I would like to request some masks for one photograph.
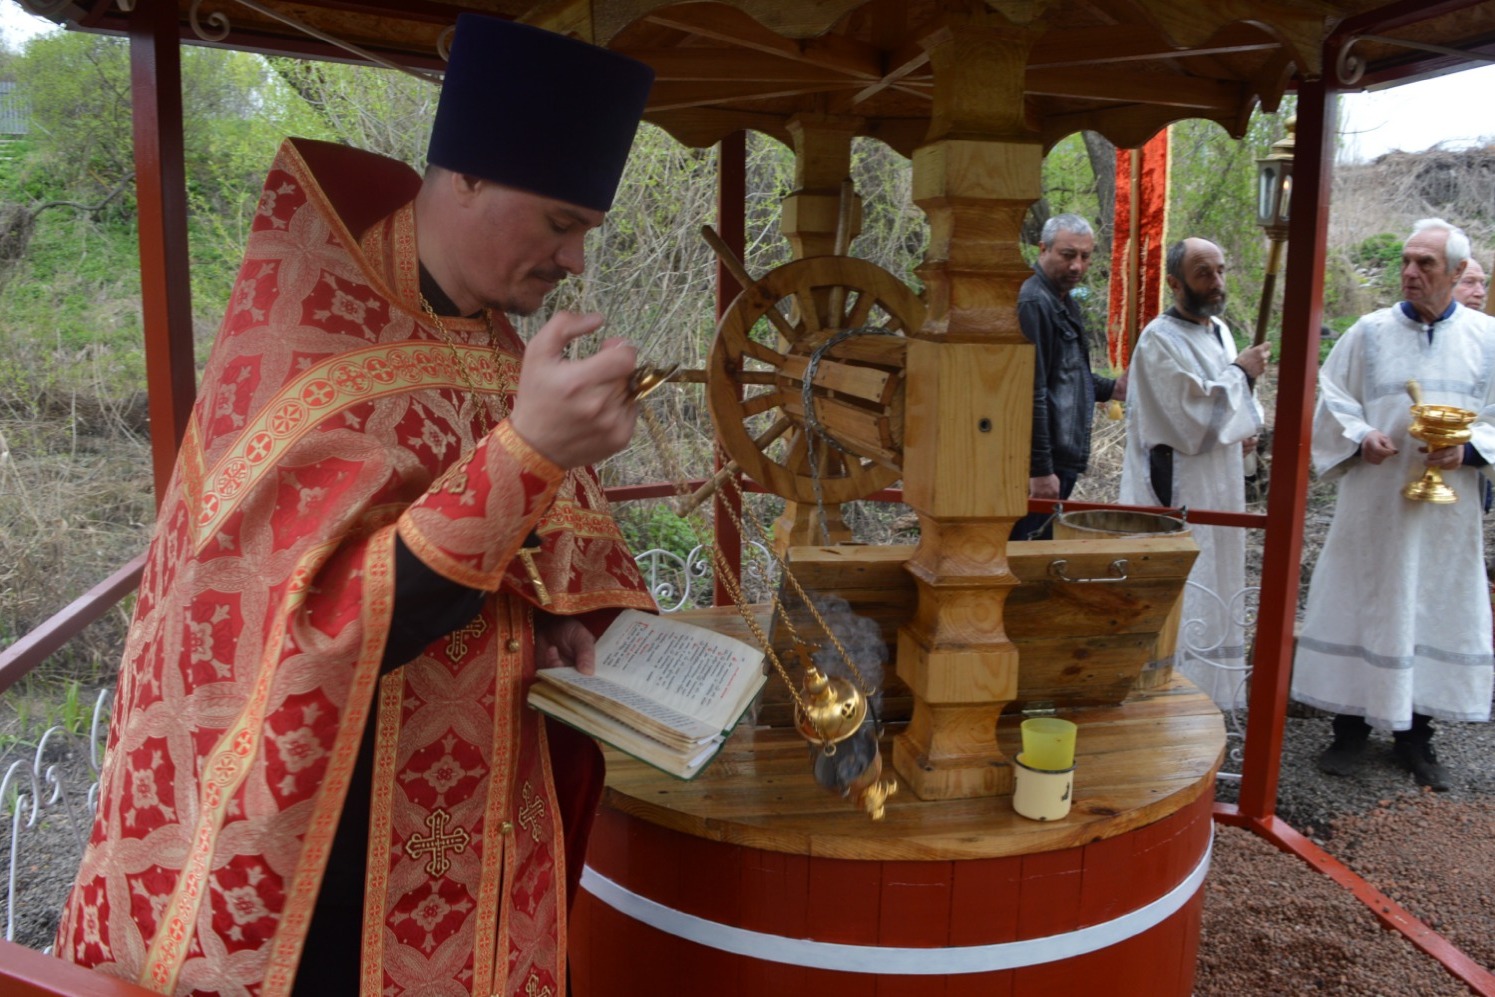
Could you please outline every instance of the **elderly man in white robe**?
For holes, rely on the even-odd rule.
[[[1127,440],[1121,483],[1121,501],[1127,504],[1243,512],[1245,506],[1243,455],[1253,450],[1262,427],[1262,411],[1252,394],[1254,382],[1265,370],[1271,348],[1265,343],[1238,352],[1232,332],[1219,317],[1226,303],[1225,262],[1221,248],[1205,239],[1189,238],[1172,245],[1166,257],[1166,277],[1175,305],[1144,328],[1131,361],[1127,419]],[[1239,708],[1245,701],[1245,536],[1239,528],[1194,526],[1190,530],[1201,551],[1185,586],[1176,668],[1208,694],[1223,709]]]
[[[1403,247],[1401,276],[1403,303],[1364,316],[1338,340],[1321,370],[1313,434],[1313,460],[1320,477],[1338,479],[1337,509],[1315,569],[1294,665],[1293,698],[1333,713],[1334,739],[1317,761],[1324,772],[1347,777],[1363,769],[1371,728],[1393,731],[1393,757],[1422,786],[1445,791],[1453,780],[1432,749],[1432,719],[1484,721],[1490,718],[1492,683],[1491,605],[1484,561],[1478,476],[1495,452],[1495,328],[1488,317],[1458,304],[1452,293],[1470,252],[1465,234],[1441,219],[1419,221]],[[1429,451],[1410,436],[1409,380],[1417,380],[1424,402],[1477,411],[1470,443]],[[1429,467],[1437,467],[1458,497],[1451,505],[1413,500],[1402,491]]]
[[[1487,277],[1481,265],[1471,256],[1468,260],[1464,271],[1454,288],[1453,297],[1461,304],[1474,311],[1484,311],[1487,293]]]

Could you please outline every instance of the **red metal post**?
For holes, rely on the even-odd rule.
[[[718,233],[739,260],[745,256],[746,150],[746,132],[738,131],[724,138],[719,145]],[[738,492],[718,489],[714,501],[714,520],[715,544],[737,576],[741,575],[742,537],[735,518],[727,510],[728,505],[740,518],[741,502]],[[742,289],[719,261],[716,276],[716,313],[719,320]],[[714,605],[726,605],[732,602],[730,592],[719,576],[715,581],[713,599]],[[723,465],[722,454],[718,454],[716,464],[718,471]]]
[[[157,997],[156,993],[127,981],[111,977],[11,942],[0,940],[0,993],[8,997]]]
[[[178,7],[167,0],[140,0],[130,15],[129,27],[143,319],[155,489],[158,500],[163,495],[186,427],[196,389],[190,290]]]
[[[1282,739],[1291,674],[1302,543],[1301,527],[1305,517],[1313,412],[1322,311],[1322,293],[1336,120],[1334,92],[1322,79],[1299,85],[1291,218],[1289,232],[1273,454],[1273,471],[1268,501],[1262,577],[1239,806],[1241,813],[1251,818],[1266,818],[1275,812]]]

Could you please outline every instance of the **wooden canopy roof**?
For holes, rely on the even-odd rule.
[[[857,119],[863,134],[877,136],[905,155],[924,140],[933,97],[932,71],[924,41],[953,19],[980,16],[1028,34],[1032,41],[1025,73],[1024,118],[1046,147],[1078,129],[1096,129],[1120,146],[1135,146],[1172,120],[1210,118],[1238,137],[1256,103],[1273,110],[1294,77],[1331,76],[1335,85],[1363,87],[1460,68],[1468,59],[1440,48],[1477,56],[1495,53],[1495,4],[1463,0],[1096,0],[1001,0],[965,4],[927,0],[742,0],[679,3],[660,0],[461,0],[178,0],[181,38],[247,50],[346,59],[355,57],[285,19],[409,68],[440,71],[444,34],[463,10],[520,19],[624,51],[654,66],[659,76],[646,117],[688,145],[706,146],[741,128],[789,139],[785,123],[797,113],[825,113]],[[126,30],[122,0],[24,0],[57,21],[84,30]]]

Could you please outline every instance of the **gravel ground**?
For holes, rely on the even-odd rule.
[[[1495,863],[1490,862],[1495,823],[1495,770],[1487,763],[1495,749],[1495,725],[1440,723],[1435,742],[1441,760],[1456,776],[1454,788],[1444,794],[1418,788],[1390,757],[1390,735],[1374,734],[1368,767],[1356,777],[1338,778],[1319,773],[1313,761],[1329,740],[1329,720],[1315,711],[1313,716],[1289,716],[1285,726],[1277,814],[1487,968],[1495,969],[1495,944],[1489,929],[1495,922]],[[1383,929],[1371,911],[1342,887],[1247,830],[1220,826],[1208,878],[1195,997],[1316,994],[1394,997],[1469,993],[1469,989],[1398,933]],[[1234,800],[1236,785],[1222,782],[1218,798]]]
[[[1435,743],[1440,759],[1455,776],[1454,788],[1443,794],[1421,789],[1390,758],[1390,734],[1374,733],[1368,766],[1354,778],[1335,778],[1317,771],[1315,759],[1330,740],[1328,715],[1292,703],[1285,724],[1276,814],[1487,968],[1495,970],[1495,848],[1495,724],[1438,723]],[[1365,995],[1467,994],[1469,989],[1398,933],[1386,929],[1359,900],[1298,858],[1282,852],[1249,831],[1220,826],[1208,881],[1195,997],[1245,997],[1310,994]],[[1076,499],[1113,502],[1118,492],[1124,435],[1120,423],[1097,420],[1090,472],[1081,479]],[[1303,533],[1301,610],[1333,511],[1333,488],[1311,481]],[[1259,581],[1262,545],[1261,531],[1249,531],[1247,543],[1248,582]],[[1486,556],[1495,556],[1495,514],[1485,518]],[[1239,784],[1221,780],[1216,798],[1234,802]],[[1274,386],[1262,384],[1263,404],[1272,410]],[[1227,760],[1226,769],[1239,771],[1239,762]]]

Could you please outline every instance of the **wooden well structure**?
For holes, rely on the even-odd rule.
[[[724,2],[393,0],[26,0],[71,28],[128,32],[133,52],[143,288],[157,480],[165,483],[194,392],[186,255],[178,44],[185,39],[288,54],[368,58],[439,72],[441,36],[463,9],[518,18],[630,54],[658,70],[647,118],[686,144],[723,146],[722,235],[740,239],[741,133],[764,131],[794,148],[796,189],[783,201],[783,230],[802,261],[834,255],[857,211],[843,210],[853,137],[873,136],[912,159],[915,199],[931,220],[920,321],[904,330],[900,479],[922,536],[863,601],[877,603],[899,586],[907,613],[896,622],[897,674],[909,691],[909,723],[886,748],[905,788],[877,824],[812,785],[801,741],[789,730],[741,732],[709,773],[682,784],[620,762],[614,765],[571,938],[578,994],[731,993],[1093,993],[1100,972],[1108,993],[1188,994],[1212,816],[1248,825],[1307,856],[1313,849],[1272,817],[1297,584],[1336,90],[1452,69],[1495,48],[1495,5],[1459,0],[987,0],[728,0]],[[1061,137],[1086,128],[1133,148],[1172,120],[1203,116],[1239,136],[1253,107],[1273,108],[1289,86],[1299,94],[1297,158],[1276,429],[1279,448],[1267,517],[1190,514],[1197,521],[1269,529],[1241,804],[1212,810],[1212,784],[1224,743],[1219,712],[1185,681],[1091,704],[1083,718],[1072,816],[1049,826],[1017,818],[1007,800],[1018,715],[1001,711],[1022,697],[1024,652],[1007,619],[1020,583],[1009,528],[1025,512],[1032,357],[1016,323],[1017,290],[1030,271],[1019,251],[1021,219],[1040,192],[1041,157]],[[133,992],[67,966],[42,967],[17,959],[9,993]],[[817,509],[798,501],[780,524],[791,546],[814,541]],[[792,564],[817,563],[841,589],[862,576],[823,569],[832,552],[798,554]],[[1423,942],[1469,982],[1490,987],[1490,977]],[[1164,558],[1166,544],[1118,547],[1135,558]],[[1073,558],[1108,556],[1079,546]]]

